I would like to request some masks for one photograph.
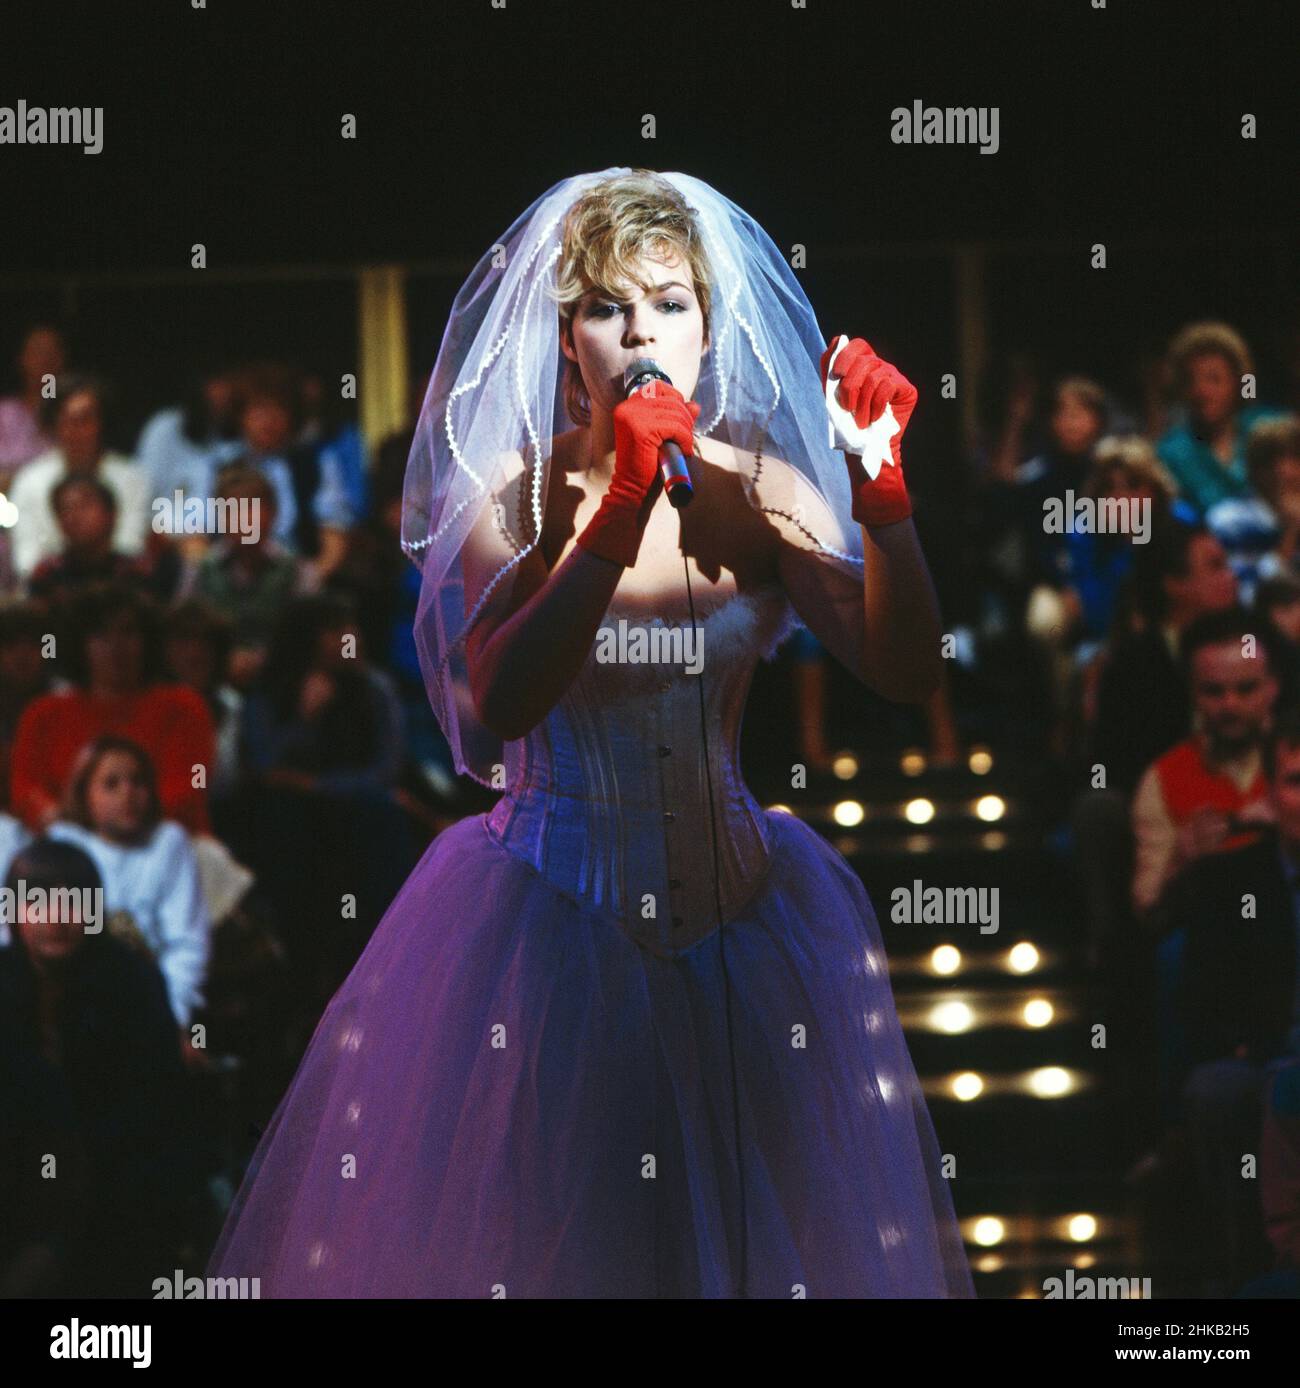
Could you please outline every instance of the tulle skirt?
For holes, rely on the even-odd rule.
[[[937,1297],[974,1295],[932,1124],[897,1019],[876,917],[858,877],[819,835],[789,814],[768,814],[772,858],[748,905],[723,928],[671,960],[646,953],[611,915],[564,895],[490,836],[484,815],[461,820],[433,841],[320,1020],[296,1075],[264,1131],[207,1269],[215,1277],[259,1277],[262,1297]]]

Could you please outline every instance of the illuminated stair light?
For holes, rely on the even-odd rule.
[[[1046,998],[1034,998],[1027,1002],[1023,1009],[1023,1018],[1025,1025],[1034,1028],[1040,1028],[1050,1024],[1055,1014],[1052,1004]]]
[[[1037,968],[1040,962],[1040,955],[1035,946],[1028,942],[1019,942],[1010,951],[1008,957],[1008,964],[1011,970],[1018,974],[1027,974]]]
[[[932,801],[923,797],[919,797],[907,802],[904,808],[904,815],[908,822],[914,824],[925,824],[931,822],[935,815],[935,807]]]
[[[1087,1242],[1096,1237],[1098,1229],[1097,1220],[1091,1214],[1081,1213],[1071,1217],[1068,1222],[1068,1237],[1075,1242]]]
[[[964,1072],[954,1077],[951,1084],[951,1090],[955,1098],[963,1102],[968,1102],[974,1100],[983,1092],[984,1083],[980,1076],[973,1072]]]
[[[1007,808],[1006,803],[1000,796],[990,794],[981,797],[974,803],[974,812],[981,821],[988,822],[994,822],[1001,819],[1005,816]]]
[[[977,1219],[974,1225],[972,1236],[975,1242],[982,1247],[990,1247],[995,1246],[1003,1241],[1006,1235],[1005,1225],[1001,1219],[991,1216],[987,1216]]]
[[[859,773],[859,762],[857,756],[850,752],[842,752],[835,756],[832,765],[832,771],[836,778],[843,780],[851,780]]]
[[[842,827],[855,827],[861,824],[865,817],[865,811],[862,803],[855,800],[845,800],[837,803],[832,812],[835,823]]]
[[[930,967],[935,973],[945,976],[949,976],[955,974],[961,966],[962,960],[961,952],[953,945],[940,945],[933,950],[930,957]]]
[[[1065,1096],[1077,1086],[1068,1071],[1058,1066],[1048,1066],[1032,1071],[1028,1078],[1028,1086],[1031,1092],[1040,1098],[1055,1098]]]
[[[975,1022],[975,1016],[971,1008],[964,1002],[954,1000],[942,1003],[933,1008],[928,1016],[932,1029],[949,1034],[957,1034],[970,1030]]]

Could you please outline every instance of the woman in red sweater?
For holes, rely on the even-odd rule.
[[[131,739],[146,749],[156,765],[163,813],[197,833],[210,833],[206,788],[214,752],[212,723],[204,700],[189,688],[157,682],[160,654],[160,621],[154,603],[127,588],[105,586],[85,591],[68,609],[61,666],[77,687],[38,698],[27,706],[18,724],[12,756],[11,809],[37,832],[59,814],[69,774],[83,745],[109,734]]]

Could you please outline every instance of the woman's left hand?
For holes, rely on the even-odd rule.
[[[881,359],[864,339],[854,338],[844,345],[835,360],[838,402],[851,413],[857,426],[864,428],[880,418],[888,404],[899,427],[890,440],[892,466],[882,466],[874,482],[867,476],[859,461],[849,458],[854,493],[853,516],[863,525],[888,525],[907,518],[913,513],[902,474],[901,440],[919,397],[915,386],[891,364]],[[836,336],[821,357],[821,381],[825,390],[828,365],[841,338]]]

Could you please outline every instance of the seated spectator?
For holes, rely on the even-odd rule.
[[[168,677],[203,697],[213,722],[216,753],[209,789],[213,809],[234,790],[240,774],[243,695],[226,681],[233,641],[233,625],[225,614],[200,599],[190,599],[166,614],[164,629],[164,660]]]
[[[331,385],[328,373],[322,370],[309,370],[302,375],[303,420],[298,435],[298,443],[315,449],[318,455],[330,454],[324,465],[340,478],[354,522],[363,519],[369,510],[367,451],[364,438],[354,418],[348,418],[348,402],[344,400],[336,377]]]
[[[163,813],[196,833],[208,832],[207,787],[214,756],[212,723],[203,699],[188,688],[157,682],[161,664],[160,618],[155,604],[134,590],[107,586],[85,591],[71,606],[63,640],[66,669],[75,687],[33,700],[22,714],[15,737],[11,770],[11,809],[34,830],[41,829],[59,814],[74,764],[85,744],[110,733],[140,743],[156,766]]]
[[[393,674],[403,711],[408,749],[422,782],[438,801],[454,799],[458,793],[451,754],[428,699],[415,641],[414,630],[421,580],[420,569],[408,560],[400,546],[403,480],[414,431],[408,429],[393,434],[379,446],[373,482],[374,512],[351,532],[348,557],[331,581],[331,589],[348,594],[356,604],[366,649],[377,654],[386,670]]]
[[[1247,461],[1252,494],[1246,498],[1225,500],[1210,508],[1206,524],[1224,543],[1238,578],[1243,601],[1249,602],[1259,580],[1300,571],[1300,419],[1292,414],[1263,419],[1252,428],[1247,440]]]
[[[390,679],[367,662],[350,604],[336,595],[325,594],[296,601],[284,612],[262,676],[245,705],[245,746],[250,775],[233,829],[235,852],[254,870],[283,929],[290,958],[316,995],[313,1005],[322,1005],[340,982],[417,855],[412,828],[396,790],[404,753],[401,709]],[[344,892],[352,898],[354,913],[341,922],[339,903]]]
[[[1280,664],[1278,674],[1280,691],[1278,707],[1300,702],[1300,577],[1287,575],[1265,580],[1258,585],[1251,609],[1253,617],[1272,634],[1274,651]]]
[[[113,491],[118,505],[112,548],[128,557],[143,554],[150,521],[148,481],[136,464],[122,455],[108,451],[104,445],[107,398],[104,386],[90,377],[78,376],[64,379],[59,398],[45,402],[45,417],[52,422],[57,441],[56,447],[25,464],[13,481],[9,497],[19,513],[13,529],[13,565],[20,580],[27,581],[42,560],[62,552],[63,542],[52,506],[52,491],[64,477],[74,475],[96,478]]]
[[[1246,439],[1254,424],[1279,412],[1254,404],[1243,405],[1243,377],[1254,372],[1249,350],[1243,338],[1225,323],[1199,322],[1182,329],[1170,346],[1171,371],[1184,407],[1184,417],[1159,439],[1156,450],[1174,477],[1182,493],[1203,517],[1219,501],[1248,498],[1251,489],[1246,467]]]
[[[37,324],[28,329],[23,338],[16,360],[19,377],[19,390],[16,395],[0,398],[0,491],[7,491],[14,472],[22,465],[50,449],[55,440],[45,430],[41,417],[41,406],[49,394],[47,385],[63,374],[66,366],[66,352],[63,338],[58,329],[47,324]]]
[[[1067,536],[1046,531],[1043,524],[1044,503],[1051,499],[1064,500],[1069,492],[1081,496],[1092,473],[1095,448],[1106,431],[1109,411],[1103,387],[1086,378],[1077,376],[1064,378],[1054,386],[1047,448],[1016,468],[1014,475],[1016,505],[1025,528],[1029,583],[1050,582],[1059,575]]]
[[[1256,1182],[1241,1179],[1242,1153],[1259,1151],[1263,1089],[1270,1066],[1299,1052],[1300,1008],[1297,998],[1297,934],[1300,906],[1300,711],[1290,708],[1280,713],[1263,746],[1263,776],[1274,829],[1265,830],[1252,842],[1195,863],[1172,884],[1162,906],[1162,922],[1172,938],[1182,938],[1182,956],[1176,989],[1178,1057],[1171,1079],[1182,1095],[1183,1114],[1192,1140],[1197,1203],[1206,1230],[1207,1272],[1219,1278],[1218,1292],[1227,1291],[1268,1264],[1260,1255],[1262,1228]],[[1269,1177],[1267,1145],[1260,1157],[1265,1193],[1287,1178],[1276,1166]],[[1292,1247],[1293,1228],[1283,1218],[1273,1224],[1283,1251]],[[1275,1194],[1264,1195],[1277,1216]]]
[[[300,423],[301,404],[296,381],[283,369],[264,367],[251,371],[245,379],[242,397],[241,432],[244,449],[237,461],[262,473],[276,491],[273,537],[302,558],[312,559],[323,576],[332,572],[346,554],[347,533],[354,519],[337,459],[327,452],[319,453],[315,446],[294,443]]]
[[[102,737],[83,749],[70,781],[64,818],[49,825],[47,837],[76,844],[93,860],[102,881],[109,930],[133,944],[147,949],[160,968],[186,1060],[198,1064],[203,1056],[191,1046],[189,1027],[195,1010],[204,1003],[203,989],[210,952],[210,922],[201,888],[197,860],[187,832],[180,825],[162,818],[152,763],[142,748],[125,738]]]
[[[317,589],[320,576],[313,565],[296,557],[274,538],[278,519],[277,493],[268,478],[251,466],[236,464],[221,470],[215,491],[219,499],[250,503],[259,519],[251,542],[236,534],[221,535],[182,584],[180,597],[200,599],[232,620],[234,645],[229,673],[233,683],[241,689],[251,684],[264,662],[274,628],[289,601]]]
[[[1123,586],[1143,545],[1150,544],[1172,521],[1191,522],[1195,516],[1177,497],[1175,485],[1146,441],[1134,435],[1099,440],[1093,465],[1075,495],[1098,502],[1099,525],[1115,515],[1118,528],[1095,531],[1083,528],[1056,536],[1051,569],[1040,572],[1041,587],[1030,596],[1029,628],[1037,638],[1067,644],[1073,639],[1081,640],[1090,655],[1116,624]]]
[[[1128,628],[1116,636],[1104,654],[1099,681],[1089,761],[1105,767],[1107,787],[1129,794],[1150,762],[1188,734],[1190,723],[1186,681],[1177,659],[1180,634],[1200,615],[1232,607],[1237,601],[1236,583],[1221,544],[1202,527],[1171,524],[1134,559]]]
[[[262,777],[301,789],[341,792],[389,790],[397,780],[403,748],[400,709],[390,678],[364,659],[350,603],[327,594],[298,600],[285,610],[260,684],[247,703],[246,738],[250,766]]]
[[[91,858],[70,843],[39,839],[18,852],[5,881],[5,900],[13,907],[12,944],[0,950],[0,1107],[6,1115],[5,1141],[0,1146],[0,1188],[6,1201],[6,1219],[0,1222],[0,1285],[7,1296],[147,1297],[159,1272],[175,1265],[182,1206],[196,1190],[194,1148],[187,1125],[181,1056],[162,978],[149,954],[132,949],[105,930],[99,910],[101,883]],[[50,1160],[57,1162],[57,1179],[50,1179]]]
[[[1200,617],[1183,635],[1179,652],[1188,676],[1197,725],[1194,734],[1159,757],[1142,777],[1135,792],[1132,812],[1137,851],[1132,888],[1134,908],[1140,916],[1152,910],[1173,877],[1198,857],[1225,852],[1253,840],[1267,819],[1266,788],[1260,747],[1279,693],[1272,634],[1239,608]]]
[[[175,561],[153,568],[143,558],[130,558],[113,550],[112,545],[117,516],[117,500],[112,490],[96,477],[73,474],[64,477],[51,491],[51,504],[62,539],[63,551],[40,561],[27,584],[31,596],[59,606],[77,592],[96,583],[120,582],[140,587],[165,600],[176,578]]]
[[[0,607],[0,805],[10,805],[10,766],[13,742],[22,713],[33,700],[68,683],[58,675],[53,655],[54,632],[50,615],[39,603],[19,603]]]
[[[137,462],[148,478],[151,496],[171,498],[178,489],[185,495],[204,498],[212,495],[217,470],[243,451],[238,429],[239,413],[237,373],[225,367],[215,367],[195,375],[189,395],[182,405],[159,410],[145,423],[136,448]]]

